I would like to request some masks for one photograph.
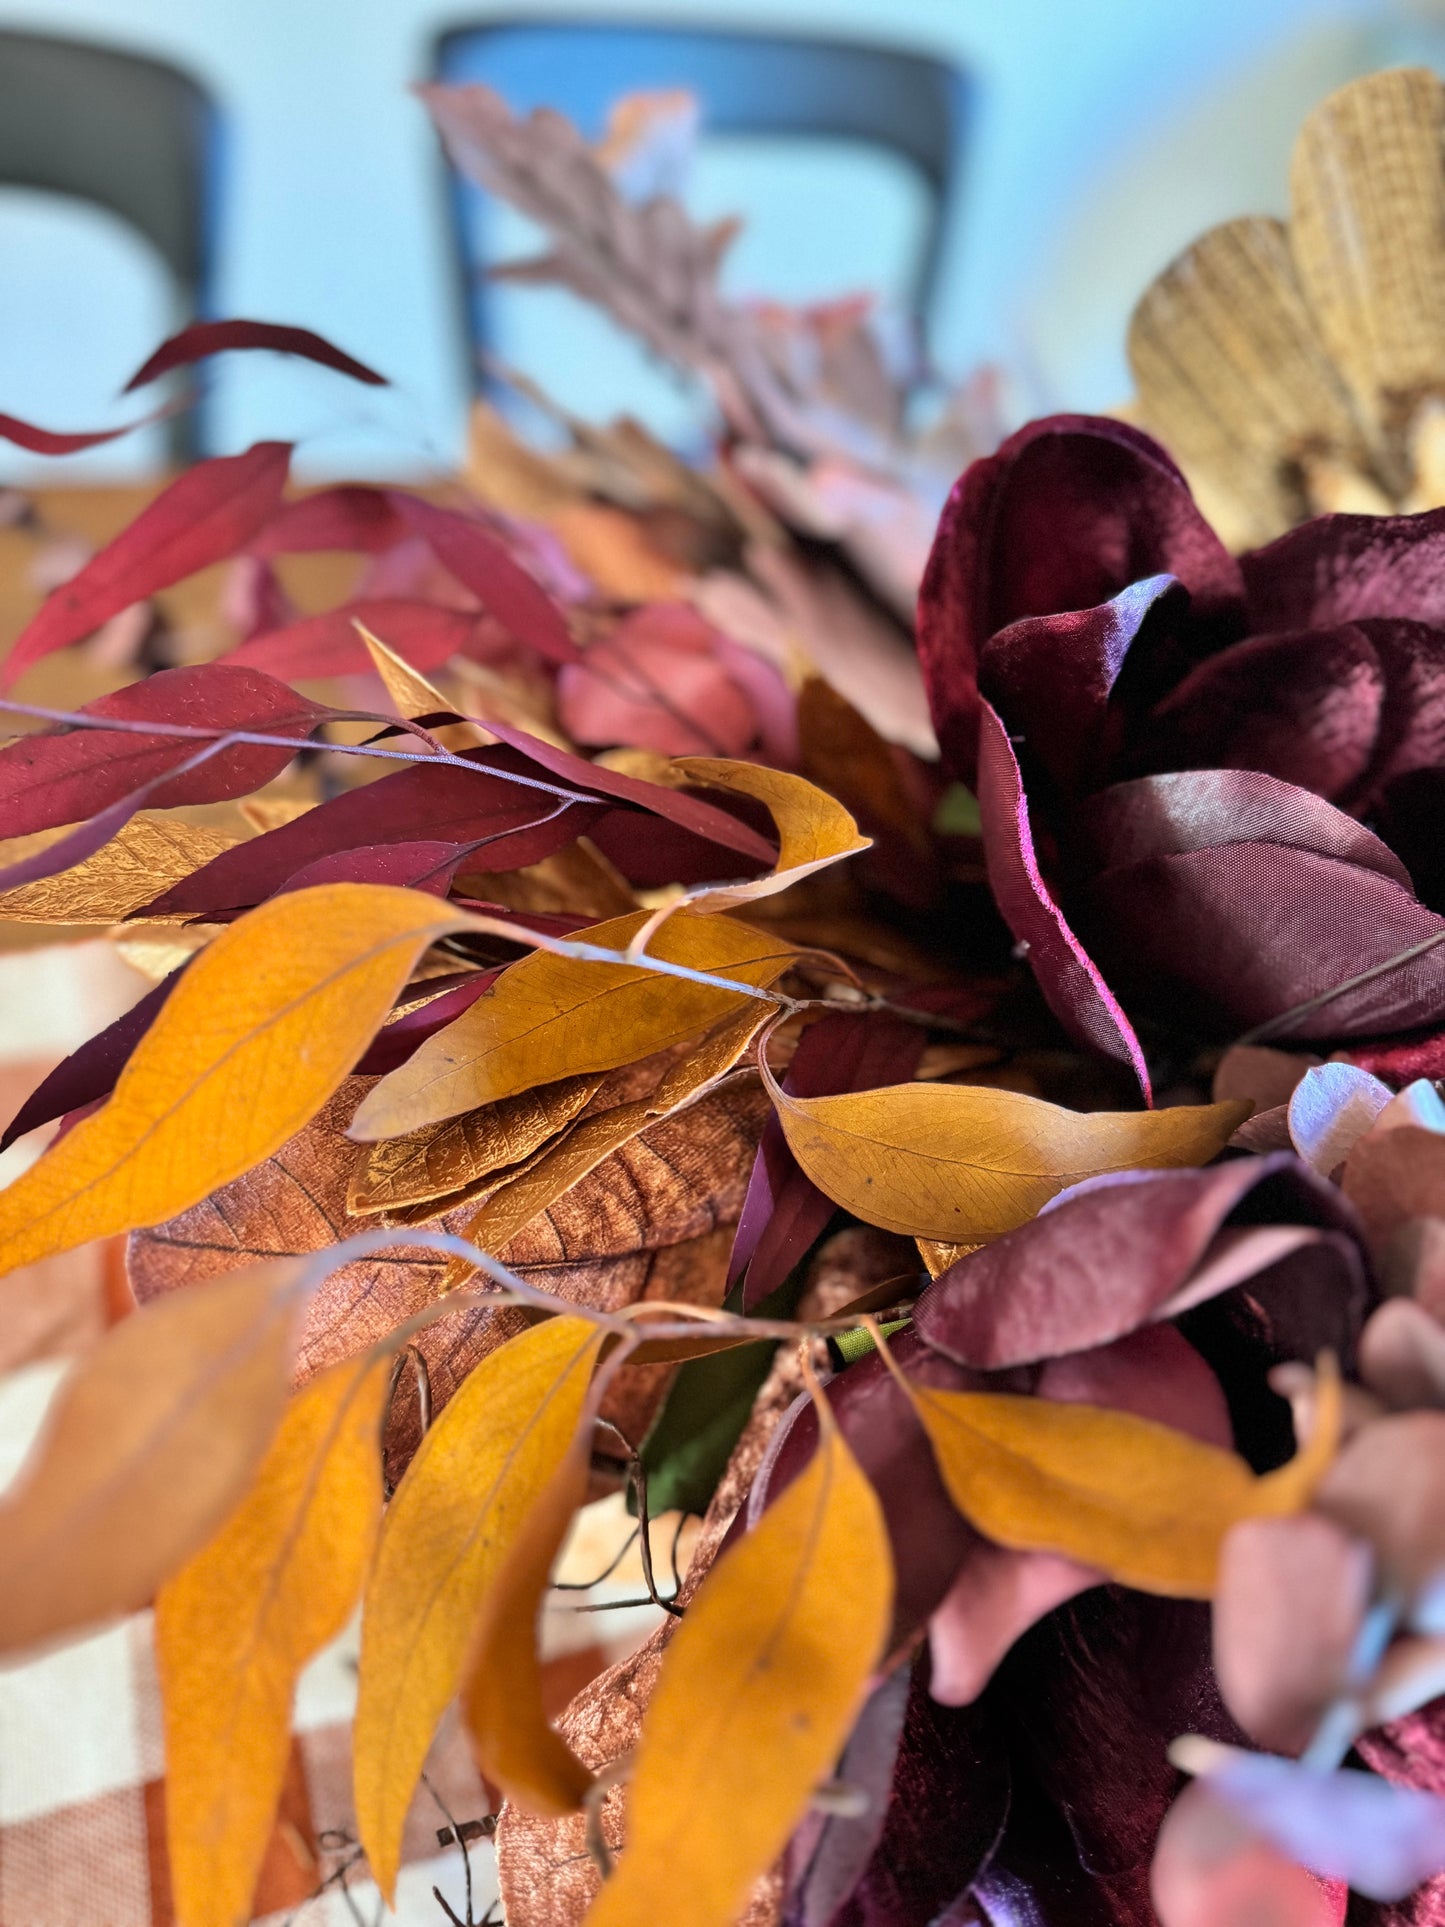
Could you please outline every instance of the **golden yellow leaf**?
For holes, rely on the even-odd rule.
[[[406,1207],[444,1198],[462,1202],[482,1183],[531,1157],[560,1133],[585,1106],[601,1083],[601,1072],[541,1086],[398,1138],[384,1140],[368,1148],[358,1160],[349,1190],[348,1209],[354,1213],[395,1212]]]
[[[284,1411],[302,1301],[294,1261],[251,1268],[159,1300],[116,1325],[62,1388],[40,1440],[0,1511],[0,1648],[6,1652],[144,1606],[163,1582],[211,1535],[245,1489]]]
[[[238,841],[212,828],[181,822],[160,813],[141,813],[132,818],[110,841],[84,861],[55,876],[44,878],[0,895],[0,919],[29,922],[106,925],[120,921]],[[38,846],[53,839],[49,832],[32,840]],[[20,855],[18,847],[7,854]]]
[[[915,1242],[921,1258],[931,1277],[935,1278],[972,1251],[980,1248],[978,1244],[943,1242],[926,1238],[917,1238]]]
[[[567,1076],[615,1068],[687,1040],[732,1015],[749,1001],[748,994],[659,974],[642,965],[611,964],[538,952],[512,965],[456,1022],[427,1040],[409,1060],[378,1083],[360,1107],[349,1133],[362,1142],[400,1135],[435,1121]],[[728,918],[679,910],[656,933],[649,952],[665,960],[765,989],[784,973],[796,954],[785,940]],[[579,931],[574,940],[621,952],[648,920],[644,911]]]
[[[590,1443],[584,1427],[575,1437],[562,1463],[530,1509],[506,1562],[482,1603],[462,1694],[462,1712],[483,1771],[509,1800],[532,1812],[557,1818],[579,1809],[593,1778],[545,1718],[536,1629],[550,1575],[574,1516],[587,1495]]]
[[[255,1887],[285,1778],[295,1683],[305,1663],[342,1629],[360,1592],[382,1508],[380,1428],[392,1361],[362,1358],[335,1366],[310,1383],[291,1404],[250,1491],[216,1537],[161,1590],[156,1608],[156,1642],[165,1722],[166,1808],[172,1890],[180,1927],[237,1927],[251,1918]]]
[[[73,1128],[0,1196],[0,1272],[126,1229],[155,1224],[187,1208],[283,1146],[337,1088],[381,1023],[422,949],[466,917],[424,893],[375,886],[337,883],[276,897],[222,932],[190,966],[130,1059],[105,1107]]]
[[[893,1592],[889,1543],[877,1498],[834,1424],[825,1415],[819,1445],[810,1464],[709,1574],[666,1651],[660,1677],[646,1714],[627,1798],[626,1846],[586,1918],[586,1927],[635,1927],[642,1921],[676,1927],[733,1927],[753,1884],[776,1860],[817,1786],[830,1777],[888,1635]]]
[[[357,620],[355,626],[391,699],[402,717],[415,718],[455,709],[455,704],[408,662]],[[444,747],[457,754],[464,749],[491,745],[496,738],[469,720],[441,726],[433,732]]]
[[[1077,1113],[1017,1092],[994,1088],[917,1083],[837,1096],[803,1099],[784,1092],[769,1075],[768,1084],[790,1147],[805,1172],[825,1194],[867,1222],[905,1235],[961,1245],[988,1241],[1028,1221],[1056,1193],[1088,1177],[1119,1169],[1202,1165],[1217,1153],[1252,1107],[1241,1101],[1125,1113]]]
[[[1338,1374],[1324,1377],[1326,1404],[1309,1442],[1286,1466],[1258,1477],[1240,1456],[1146,1419],[1119,1410],[1012,1395],[950,1392],[906,1384],[955,1506],[982,1534],[1008,1548],[1056,1552],[1102,1570],[1119,1583],[1165,1596],[1208,1598],[1215,1588],[1220,1545],[1231,1527],[1247,1517],[1284,1515],[1303,1509],[1331,1461],[1338,1441],[1340,1397]]]
[[[768,875],[743,883],[701,891],[688,899],[694,906],[711,911],[723,910],[783,890],[804,876],[871,847],[872,839],[860,834],[852,815],[832,796],[800,776],[754,763],[702,757],[686,757],[672,760],[669,773],[691,784],[733,791],[757,799],[768,808],[778,830],[780,846],[775,869]]]
[[[650,1096],[608,1110],[575,1125],[540,1160],[493,1191],[461,1234],[484,1249],[499,1251],[540,1214],[613,1153],[665,1115],[695,1101],[733,1067],[770,1013],[763,1005],[743,1009],[704,1038],[697,1049],[666,1073]],[[444,1290],[461,1283],[473,1268],[455,1258],[446,1267]]]
[[[463,1382],[422,1442],[388,1510],[364,1605],[359,1691],[354,1739],[355,1798],[359,1829],[375,1878],[389,1900],[395,1888],[404,1819],[438,1721],[458,1688],[479,1607],[502,1567],[530,1510],[572,1445],[605,1333],[586,1319],[562,1317],[535,1325],[489,1355]]]

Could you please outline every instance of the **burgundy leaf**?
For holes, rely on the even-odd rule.
[[[108,1097],[137,1043],[145,1035],[187,966],[182,965],[156,984],[127,1011],[64,1058],[31,1093],[0,1137],[0,1150],[37,1127]]]
[[[143,915],[211,915],[260,903],[318,860],[371,846],[433,842],[465,846],[467,867],[479,871],[525,867],[566,846],[596,818],[598,806],[523,789],[486,767],[423,761],[339,795],[295,819],[220,854],[162,894]]]
[[[921,588],[918,615],[919,647],[934,721],[945,757],[966,781],[973,781],[979,720],[978,663],[987,638],[1020,618],[1095,608],[1145,577],[1171,573],[1190,591],[1199,619],[1226,632],[1238,624],[1242,582],[1239,569],[1197,510],[1179,471],[1161,448],[1136,429],[1102,418],[1060,415],[1031,423],[965,472],[944,510]]]
[[[250,545],[251,553],[262,556],[327,551],[378,555],[406,538],[410,524],[398,513],[386,491],[365,485],[343,484],[323,489],[283,504]]]
[[[122,729],[67,726],[24,737],[0,751],[0,831],[8,838],[80,820],[180,768],[207,747],[206,736],[152,733],[135,725],[157,723],[213,732],[217,740],[235,731],[305,738],[329,712],[272,678],[250,667],[204,664],[166,670],[88,703],[78,713],[123,723]],[[148,799],[158,807],[214,801],[248,794],[278,774],[297,752],[292,748],[238,743],[219,751],[196,769],[154,789]]]
[[[734,1241],[729,1282],[734,1283],[747,1270],[742,1309],[750,1311],[779,1286],[827,1226],[836,1207],[801,1170],[788,1147],[775,1112],[765,1124]],[[783,1082],[783,1089],[793,1096],[814,1097],[867,1089],[911,1080],[927,1039],[923,1028],[885,1014],[828,1016],[804,1030]]]
[[[47,654],[80,640],[121,610],[230,555],[247,544],[274,512],[287,476],[291,446],[283,443],[259,443],[242,455],[205,460],[185,472],[68,582],[53,592],[13,646],[0,672],[0,682],[8,687],[23,670]]]
[[[307,328],[265,322],[236,319],[195,323],[163,342],[128,382],[122,392],[129,393],[156,380],[176,368],[191,365],[222,352],[261,349],[304,358],[370,386],[389,385],[387,379]]]
[[[160,418],[160,413],[153,413],[121,426],[101,431],[51,431],[7,414],[0,413],[0,438],[35,454],[60,458],[106,444],[154,423]]]
[[[1002,914],[1021,945],[1047,1002],[1071,1037],[1130,1068],[1148,1104],[1152,1099],[1148,1068],[1134,1030],[1114,994],[1060,911],[1040,872],[1021,777],[1007,733],[993,709],[985,702],[980,709],[978,788],[985,854],[990,883]]]
[[[500,969],[467,973],[459,982],[446,979],[433,980],[447,985],[439,993],[403,1012],[379,1031],[356,1067],[356,1076],[378,1076],[386,1074],[407,1060],[424,1040],[459,1017],[500,976]]]
[[[549,662],[564,663],[580,660],[562,609],[480,521],[400,491],[392,491],[388,499],[400,515],[427,542],[441,563],[516,639],[532,647]]]
[[[1119,1180],[1078,1186],[1026,1225],[958,1261],[925,1290],[916,1307],[915,1327],[926,1342],[962,1365],[994,1371],[1103,1346],[1137,1328],[1254,1279],[1291,1253],[1331,1232],[1358,1239],[1354,1216],[1337,1191],[1286,1153],[1240,1160],[1203,1170],[1131,1173]]]
[[[367,845],[324,855],[291,875],[282,887],[286,893],[330,883],[347,882],[420,889],[436,895],[446,895],[453,873],[464,855],[465,844],[428,840]]]
[[[250,638],[222,658],[228,663],[252,666],[289,679],[312,679],[375,673],[374,664],[355,625],[361,623],[424,674],[437,669],[454,656],[468,652],[478,632],[478,616],[427,602],[382,598],[352,602]]]
[[[685,791],[673,790],[589,762],[506,723],[484,717],[487,730],[528,759],[530,763],[555,778],[651,813],[702,839],[742,855],[751,862],[770,869],[777,859],[777,849],[732,813]]]

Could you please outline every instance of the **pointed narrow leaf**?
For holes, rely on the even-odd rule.
[[[766,805],[777,827],[780,843],[775,869],[768,875],[740,884],[699,891],[691,900],[695,907],[712,911],[735,907],[787,888],[800,878],[872,847],[872,838],[861,835],[851,814],[834,798],[800,776],[752,763],[702,757],[686,757],[673,760],[669,770],[690,784],[733,791],[756,799]]]
[[[365,1597],[359,1691],[354,1739],[355,1797],[359,1830],[375,1877],[386,1896],[394,1892],[405,1817],[440,1716],[458,1688],[480,1604],[501,1570],[531,1509],[571,1448],[605,1333],[586,1320],[564,1316],[535,1326],[488,1355],[463,1383],[425,1437],[391,1503]]]
[[[462,920],[450,907],[418,892],[337,883],[276,899],[222,933],[192,963],[131,1056],[107,1105],[72,1129],[0,1196],[0,1271],[176,1214],[273,1153],[311,1118],[351,1069],[386,1016],[417,958],[430,942]]]
[[[122,393],[131,393],[179,367],[189,366],[223,352],[262,349],[306,359],[363,383],[375,386],[389,385],[387,379],[307,328],[266,322],[238,319],[197,322],[164,341],[127,383]]]
[[[1251,1108],[1241,1101],[1123,1113],[1077,1113],[1013,1091],[925,1082],[812,1100],[792,1096],[768,1080],[790,1148],[804,1171],[824,1193],[868,1222],[906,1235],[956,1243],[984,1242],[1026,1223],[1056,1193],[1088,1177],[1117,1169],[1200,1165],[1216,1155]]]
[[[117,427],[101,431],[52,431],[7,414],[0,414],[0,438],[35,454],[57,457],[80,453],[123,437],[155,422],[159,417],[153,413]]]
[[[480,521],[397,490],[388,498],[414,531],[426,541],[445,568],[517,639],[531,646],[550,663],[567,663],[580,658],[560,606]]]
[[[145,1606],[159,1585],[207,1540],[244,1491],[284,1411],[301,1305],[297,1264],[284,1261],[253,1268],[163,1298],[116,1325],[62,1389],[38,1445],[0,1510],[0,1651],[8,1651]]]
[[[749,995],[655,973],[646,967],[594,962],[538,953],[511,966],[457,1023],[427,1041],[408,1062],[374,1089],[359,1109],[350,1133],[362,1142],[404,1134],[426,1124],[567,1076],[611,1069],[687,1040],[741,1010]],[[661,926],[647,947],[655,957],[764,988],[786,971],[795,953],[784,940],[728,918],[678,911]],[[623,950],[648,919],[637,913],[578,932],[579,938],[611,950]]]
[[[943,1391],[904,1381],[955,1506],[980,1532],[1004,1547],[1063,1554],[1134,1588],[1173,1597],[1209,1598],[1215,1589],[1223,1537],[1242,1519],[1295,1513],[1306,1505],[1334,1455],[1338,1438],[1339,1384],[1331,1374],[1320,1418],[1307,1445],[1279,1471],[1257,1477],[1241,1457],[1160,1424],[1114,1409],[1014,1395]]]
[[[125,608],[234,553],[262,528],[279,502],[289,466],[290,444],[261,442],[242,455],[205,460],[184,473],[68,582],[54,591],[18,639],[0,669],[0,683],[8,687],[24,669],[47,654],[78,641]]]
[[[733,1068],[769,1014],[766,1006],[745,1008],[704,1037],[698,1048],[667,1072],[651,1095],[581,1120],[529,1168],[499,1185],[467,1224],[463,1235],[486,1250],[500,1251],[529,1224],[606,1159],[662,1117],[695,1101]],[[471,1269],[457,1258],[448,1263],[447,1284],[460,1284]]]
[[[587,1495],[590,1443],[585,1427],[577,1433],[563,1461],[530,1510],[496,1582],[484,1596],[462,1693],[462,1712],[483,1771],[508,1799],[529,1812],[558,1817],[578,1810],[593,1778],[545,1718],[537,1641],[538,1621],[550,1576],[573,1518]]]
[[[877,1497],[823,1406],[821,1443],[807,1468],[709,1575],[670,1644],[646,1717],[627,1797],[626,1846],[586,1918],[587,1927],[634,1927],[637,1922],[666,1921],[669,1927],[733,1927],[755,1881],[773,1865],[817,1786],[831,1776],[888,1635],[893,1589],[888,1539]]]
[[[249,637],[224,657],[225,663],[256,668],[291,680],[324,678],[365,673],[368,667],[367,653],[355,626],[359,621],[389,636],[419,668],[434,668],[467,651],[477,633],[479,617],[473,612],[413,599],[380,597],[357,600]]]
[[[286,1773],[295,1682],[307,1661],[343,1628],[359,1594],[382,1510],[380,1428],[392,1360],[360,1358],[334,1367],[311,1382],[293,1401],[247,1496],[216,1537],[160,1591],[156,1613],[156,1638],[165,1722],[167,1834],[175,1905],[182,1927],[228,1927],[247,1919]]]

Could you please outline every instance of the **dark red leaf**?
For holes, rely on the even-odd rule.
[[[187,966],[183,965],[152,987],[135,1005],[71,1053],[45,1077],[25,1101],[0,1138],[0,1149],[41,1125],[107,1098],[137,1043],[145,1035]]]
[[[216,739],[238,730],[295,738],[307,736],[329,712],[256,669],[220,664],[203,664],[167,670],[86,704],[79,713],[126,723],[126,729],[68,727],[24,737],[0,751],[0,835],[17,836],[84,819],[178,769],[207,747],[206,736],[154,734],[133,725],[154,722],[213,732]],[[240,743],[219,751],[193,771],[150,791],[147,799],[158,808],[245,796],[278,774],[297,752],[292,748]]]
[[[260,903],[320,859],[373,846],[415,843],[420,840],[466,846],[466,866],[474,871],[519,868],[553,854],[584,832],[599,812],[599,806],[558,799],[512,783],[485,768],[423,761],[333,798],[284,825],[223,852],[156,899],[145,914],[211,915]]]
[[[389,380],[307,328],[272,323],[237,319],[195,323],[165,341],[130,379],[122,392],[129,393],[154,381],[178,367],[189,366],[222,352],[262,349],[303,358],[369,385],[389,385]]]
[[[106,444],[156,422],[163,411],[158,411],[118,427],[100,431],[65,432],[48,430],[7,414],[0,414],[0,438],[35,454],[59,457],[81,452]]]
[[[290,679],[315,679],[374,672],[374,664],[355,626],[358,621],[423,673],[436,669],[457,654],[466,653],[478,630],[478,616],[431,603],[390,598],[356,601],[248,639],[221,659],[229,663],[248,665]]]
[[[676,791],[596,765],[534,737],[509,724],[484,717],[486,729],[553,777],[617,800],[660,817],[712,843],[742,854],[751,862],[770,869],[777,859],[777,849],[730,812],[684,791]]]
[[[380,1030],[357,1065],[355,1074],[359,1076],[382,1076],[406,1061],[424,1040],[459,1017],[500,976],[500,969],[468,973],[458,980],[440,979],[432,981],[445,985],[438,994],[406,1011]]]
[[[443,566],[518,640],[537,650],[546,660],[558,664],[581,660],[561,608],[479,520],[400,491],[391,491],[389,498],[394,508],[427,543]]]
[[[395,509],[386,491],[365,485],[345,484],[319,490],[283,505],[250,544],[251,553],[262,556],[327,551],[379,554],[406,538],[410,525]]]
[[[1006,731],[992,707],[982,702],[979,712],[978,792],[989,881],[1006,922],[1021,945],[1047,1002],[1071,1037],[1130,1068],[1148,1104],[1153,1101],[1147,1065],[1132,1026],[1108,984],[1054,900],[1040,872],[1019,768]]]
[[[8,687],[23,670],[47,654],[80,640],[121,610],[238,551],[272,515],[287,477],[291,446],[283,443],[259,443],[244,454],[201,462],[182,475],[70,580],[52,593],[18,639],[0,669],[0,683]]]
[[[1252,630],[1263,632],[1292,631],[1333,626],[1366,618],[1401,618],[1438,627],[1445,623],[1445,508],[1417,515],[1332,514],[1315,518],[1241,559]]]

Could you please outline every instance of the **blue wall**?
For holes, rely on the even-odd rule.
[[[1323,9],[1316,0],[787,0],[787,4],[675,0],[664,16],[891,39],[942,53],[974,70],[980,93],[969,187],[956,224],[936,351],[946,367],[994,356],[1023,367],[1029,400],[1100,406],[1122,397],[1126,384],[1118,343],[1131,292],[1205,221],[1282,199],[1284,154],[1299,110],[1356,65],[1392,56],[1392,16],[1369,0]],[[0,21],[149,49],[187,66],[214,90],[230,119],[230,190],[223,256],[222,311],[310,324],[399,379],[399,393],[379,400],[291,366],[233,362],[222,376],[222,434],[235,447],[261,434],[300,434],[311,471],[420,469],[450,461],[462,444],[464,381],[433,140],[405,82],[422,74],[433,34],[469,9],[419,0],[0,0]],[[74,265],[119,244],[73,239],[35,254],[27,286],[0,325],[0,407],[85,427],[108,417],[114,393],[164,322],[155,294],[133,270],[98,316]],[[25,258],[9,241],[31,217],[0,205],[0,242],[12,281]],[[569,12],[635,11],[573,0]],[[767,260],[753,259],[753,278],[767,280]],[[546,11],[514,0],[509,14]]]

